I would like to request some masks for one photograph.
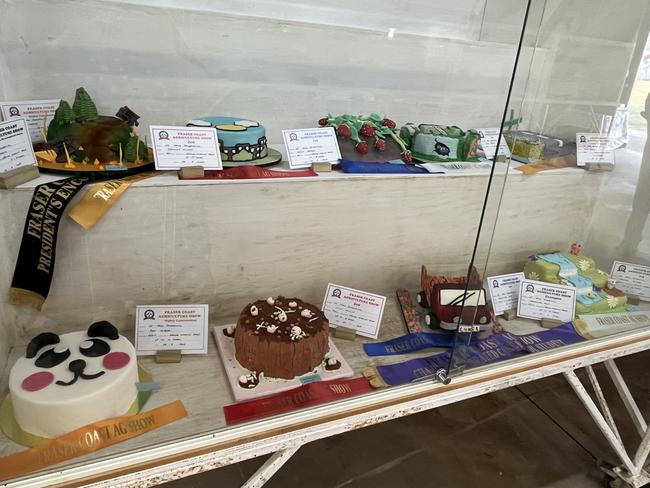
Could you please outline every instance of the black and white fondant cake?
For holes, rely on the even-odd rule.
[[[113,325],[105,321],[93,323],[87,330],[59,335],[49,332],[42,333],[33,338],[27,346],[25,355],[18,359],[10,372],[9,387],[15,420],[23,431],[41,437],[54,438],[93,422],[126,414],[137,398],[138,369],[135,350],[130,341],[121,335]]]

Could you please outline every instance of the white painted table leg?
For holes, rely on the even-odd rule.
[[[643,438],[647,430],[647,424],[628,388],[626,383],[613,359],[611,359],[604,362],[606,368],[625,406],[625,407],[632,419],[639,435]]]
[[[650,429],[646,431],[641,443],[635,455],[634,463],[636,470],[633,474],[637,475],[641,473],[650,453]]]
[[[568,371],[563,374],[572,388],[596,423],[610,445],[623,463],[628,472],[635,473],[635,467],[624,447],[612,430],[594,402],[591,398],[574,371]]]
[[[622,440],[613,417],[603,393],[596,375],[591,365],[586,367],[587,374],[594,391],[597,400],[600,405],[603,414],[608,424],[620,443],[622,444]]]
[[[276,452],[256,471],[246,483],[242,485],[242,488],[258,488],[263,486],[290,458],[298,450],[300,446],[290,448]]]

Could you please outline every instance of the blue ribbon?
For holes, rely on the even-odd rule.
[[[467,368],[471,368],[506,360],[521,355],[549,350],[585,340],[574,329],[570,322],[552,329],[527,335],[516,335],[506,332],[495,334],[485,339],[478,340],[467,345],[459,344],[454,352],[455,363],[462,364]],[[427,357],[414,359],[392,365],[376,366],[376,371],[385,383],[391,386],[406,384],[424,377],[433,376],[440,368],[447,370],[451,357],[451,351]]]
[[[418,166],[401,163],[364,162],[341,159],[339,159],[340,165],[343,172],[348,173],[377,174],[375,173],[392,174],[428,174],[427,170]]]
[[[405,335],[388,341],[376,343],[364,343],[363,348],[368,356],[397,355],[417,351],[428,348],[451,348],[454,344],[454,334],[446,333],[429,333],[419,332]]]

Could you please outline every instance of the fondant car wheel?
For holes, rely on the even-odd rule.
[[[484,325],[488,323],[488,317],[486,316],[481,316],[479,320],[479,323],[482,325]]]
[[[438,326],[439,322],[437,318],[432,313],[428,313],[426,314],[425,315],[425,324],[431,328],[434,328]]]
[[[421,306],[425,308],[429,308],[429,306],[425,293],[421,290],[417,295],[417,303]]]

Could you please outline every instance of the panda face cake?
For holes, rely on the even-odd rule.
[[[137,397],[138,371],[135,350],[131,342],[121,335],[112,324],[104,321],[92,324],[87,330],[59,335],[49,332],[42,333],[33,338],[28,345],[24,356],[18,359],[10,372],[9,385],[15,420],[23,431],[40,437],[54,438],[93,422],[123,415],[128,412]]]

